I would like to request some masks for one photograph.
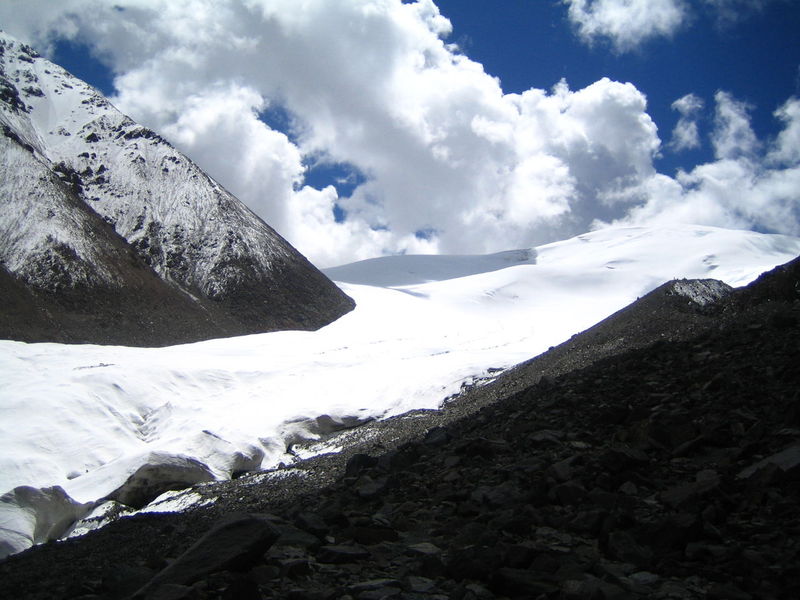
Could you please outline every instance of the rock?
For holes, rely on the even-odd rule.
[[[578,481],[571,481],[555,486],[552,490],[552,496],[560,505],[577,505],[586,497],[587,493],[583,486]]]
[[[699,432],[693,421],[692,414],[687,411],[678,410],[655,414],[649,419],[647,431],[649,438],[671,451],[685,443],[697,438]]]
[[[108,569],[104,574],[102,581],[102,588],[105,593],[111,597],[116,598],[126,598],[132,595],[143,586],[152,579],[155,573],[147,567],[131,565],[121,565]]]
[[[428,593],[434,589],[436,585],[435,581],[429,578],[411,575],[405,578],[405,587],[409,592],[416,593]]]
[[[572,474],[573,470],[571,465],[578,459],[578,455],[574,455],[566,459],[557,462],[551,465],[549,472],[560,482],[566,482],[572,479]]]
[[[529,435],[527,439],[530,442],[534,444],[560,444],[564,436],[563,431],[545,430],[540,430]]]
[[[366,591],[374,591],[389,588],[394,588],[398,590],[403,586],[399,580],[387,578],[381,578],[383,579],[378,579],[363,581],[348,586],[347,590],[350,594],[357,595]]]
[[[503,507],[515,504],[519,501],[520,493],[517,487],[509,482],[506,482],[498,486],[481,486],[474,490],[470,496],[471,500],[478,504],[485,504],[495,507]]]
[[[633,582],[638,585],[647,586],[651,586],[656,584],[660,579],[659,575],[646,571],[639,571],[629,575],[629,579]]]
[[[450,439],[450,435],[446,429],[442,427],[434,427],[429,430],[424,437],[423,444],[430,447],[434,447],[443,445]]]
[[[198,592],[195,588],[187,586],[175,584],[161,584],[152,590],[147,596],[147,600],[199,600],[200,596]]]
[[[695,482],[675,486],[660,494],[661,501],[675,508],[679,508],[698,499],[719,486],[720,480],[719,476],[713,469],[699,472]]]
[[[457,581],[469,580],[486,581],[494,574],[496,570],[503,562],[504,557],[494,547],[484,546],[467,546],[451,550],[446,561],[446,572],[453,579]]]
[[[369,455],[361,453],[356,453],[348,461],[345,470],[345,477],[356,477],[364,470],[373,468],[378,463],[378,459]]]
[[[441,554],[442,550],[434,544],[427,542],[422,542],[418,543],[412,544],[407,547],[407,554],[411,556],[437,556]]]
[[[478,437],[476,438],[469,438],[461,441],[455,444],[455,449],[459,454],[469,457],[473,457],[492,458],[497,454],[508,450],[508,444],[503,440],[488,439],[484,437]]]
[[[369,558],[370,554],[367,550],[360,546],[350,545],[327,545],[322,547],[317,551],[316,558],[321,563],[341,564],[361,561]]]
[[[532,571],[505,567],[498,570],[491,578],[491,589],[497,593],[503,594],[515,597],[524,596],[530,598],[534,598],[542,594],[550,594],[556,592],[559,588],[552,583],[542,580],[540,575]]]
[[[643,451],[627,446],[615,446],[605,451],[599,458],[601,465],[610,471],[616,473],[639,467],[645,465],[649,462],[649,458]]]
[[[771,465],[777,466],[783,474],[796,474],[800,468],[800,445],[794,445],[778,453],[772,455],[744,469],[738,474],[738,478],[743,479],[747,479],[751,477],[761,469]]]
[[[743,591],[731,582],[727,582],[723,583],[714,583],[709,589],[706,597],[710,600],[752,600],[753,596],[750,594]]]
[[[263,598],[258,585],[255,581],[248,577],[239,577],[234,580],[225,590],[222,596],[222,600],[262,600]]]
[[[137,593],[135,597],[148,597],[159,586],[166,584],[191,584],[209,574],[224,570],[241,571],[251,568],[279,537],[279,532],[269,519],[262,515],[239,515],[230,516],[223,519],[173,562],[159,573]]]
[[[731,550],[725,546],[721,545],[716,545],[694,542],[687,544],[684,554],[687,559],[694,561],[711,562],[720,562],[730,555]]]
[[[361,592],[357,596],[357,600],[382,600],[399,597],[403,591],[399,588],[395,587],[383,587],[383,588]]]
[[[280,575],[287,578],[294,579],[308,575],[312,572],[311,564],[307,558],[290,558],[279,561]]]
[[[279,533],[279,536],[274,545],[276,546],[292,546],[302,548],[314,548],[321,545],[321,541],[317,536],[297,528],[290,525],[280,525],[276,527]]]
[[[329,527],[322,517],[316,513],[306,512],[302,512],[296,516],[295,523],[298,528],[312,533],[322,538],[329,532]]]
[[[681,512],[664,517],[652,528],[650,537],[653,541],[653,545],[663,552],[668,552],[678,550],[683,551],[687,544],[699,538],[702,532],[702,524],[693,513]]]
[[[135,508],[141,508],[166,491],[184,489],[201,482],[213,481],[215,477],[207,465],[196,459],[185,456],[158,452],[152,452],[135,472],[129,476],[125,483],[110,494],[107,498]]]
[[[371,545],[389,541],[394,541],[398,539],[398,533],[393,529],[388,527],[374,526],[355,526],[344,529],[342,535],[360,544]]]
[[[608,543],[608,550],[612,557],[622,561],[631,563],[639,567],[648,567],[651,563],[654,556],[651,549],[641,546],[628,532],[622,531],[614,531],[609,534]]]
[[[387,488],[388,480],[386,477],[382,477],[374,479],[368,475],[361,475],[353,485],[353,490],[360,498],[372,498],[379,495]]]

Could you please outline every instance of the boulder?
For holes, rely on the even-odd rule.
[[[248,514],[234,514],[220,521],[172,563],[162,570],[146,585],[135,594],[134,598],[151,598],[162,585],[189,585],[212,573],[223,571],[245,571],[252,568],[255,564],[279,537],[280,532],[266,515]]]

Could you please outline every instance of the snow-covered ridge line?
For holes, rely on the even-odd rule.
[[[35,488],[61,487],[67,496],[48,491],[51,502],[34,511],[8,495],[0,502],[1,526],[16,531],[0,535],[14,552],[41,539],[34,531],[48,531],[52,515],[74,514],[75,506],[112,496],[119,497],[143,464],[183,471],[198,481],[227,477],[239,469],[266,469],[293,459],[286,445],[305,436],[312,440],[321,421],[345,424],[439,406],[465,382],[526,360],[582,331],[664,283],[675,278],[718,279],[737,287],[800,254],[800,238],[684,225],[660,229],[640,227],[606,229],[534,249],[526,255],[537,260],[513,261],[501,269],[491,257],[474,257],[471,276],[461,276],[464,262],[450,257],[402,257],[363,262],[349,270],[366,283],[371,277],[395,280],[412,272],[438,273],[436,281],[400,286],[340,284],[359,304],[353,312],[317,332],[279,332],[155,349],[0,342],[0,411],[0,492],[26,485]]]

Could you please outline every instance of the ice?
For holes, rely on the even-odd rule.
[[[141,466],[178,460],[197,468],[191,477],[222,479],[242,470],[268,469],[294,460],[286,445],[376,418],[436,407],[467,383],[537,355],[591,325],[672,278],[715,278],[737,287],[800,254],[800,238],[694,226],[666,228],[609,228],[537,248],[486,257],[390,257],[328,270],[360,283],[339,283],[357,303],[357,309],[317,332],[285,331],[155,349],[106,346],[0,342],[0,489],[61,487],[75,504],[94,503],[122,487]],[[35,542],[28,507],[25,518],[14,518],[0,535],[17,545]],[[147,490],[152,498],[169,488]]]
[[[76,520],[84,516],[92,507],[91,503],[80,504],[67,495],[61,487],[57,486],[38,488],[27,486],[20,486],[0,496],[0,557],[20,551],[36,543],[58,538],[65,534]]]

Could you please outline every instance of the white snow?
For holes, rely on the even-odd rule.
[[[205,506],[213,503],[215,501],[210,498],[205,498],[196,492],[189,490],[177,490],[166,492],[155,499],[148,506],[137,512],[140,513],[155,513],[182,512],[189,508]]]
[[[217,478],[227,478],[234,471],[270,468],[294,458],[285,451],[288,442],[315,437],[318,423],[353,422],[399,414],[413,409],[436,408],[465,382],[486,376],[491,368],[505,368],[536,355],[588,327],[671,278],[717,278],[735,286],[746,284],[764,271],[800,255],[800,238],[695,226],[667,228],[611,228],[529,250],[482,257],[391,257],[330,269],[329,274],[360,283],[339,284],[357,303],[357,309],[317,332],[278,332],[155,349],[84,345],[33,344],[0,340],[0,492],[27,485],[36,488],[59,486],[77,503],[97,502],[118,488],[144,463],[172,458],[198,460]],[[31,529],[46,530],[42,522],[32,524],[30,509],[6,503],[0,536],[34,540]],[[42,520],[59,518],[42,513],[33,516]]]
[[[293,251],[270,227],[164,140],[118,111],[95,89],[44,58],[30,55],[17,40],[0,30],[0,74],[18,93],[28,112],[16,111],[0,101],[0,122],[34,150],[30,153],[0,136],[4,156],[16,155],[0,168],[0,216],[0,257],[11,272],[35,280],[24,266],[37,263],[36,257],[58,241],[75,251],[85,262],[97,265],[95,242],[83,231],[79,211],[62,211],[51,198],[62,193],[47,178],[53,166],[61,162],[81,175],[84,197],[89,208],[113,225],[115,231],[132,244],[148,247],[151,265],[158,274],[189,291],[196,288],[211,297],[224,294],[234,273],[219,267],[245,257],[261,275],[270,273],[274,263],[293,255]],[[106,282],[114,282],[111,273],[100,273],[98,277]]]

